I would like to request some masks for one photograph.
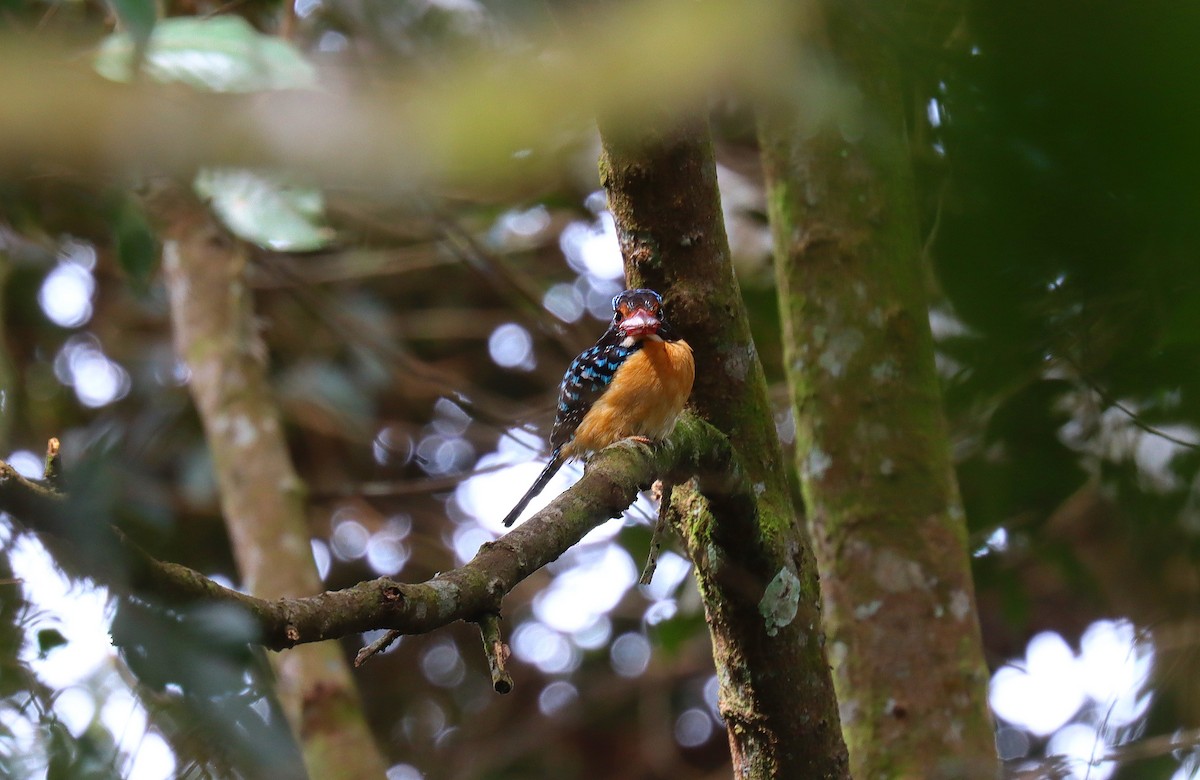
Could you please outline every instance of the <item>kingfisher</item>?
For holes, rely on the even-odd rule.
[[[648,444],[668,437],[691,392],[695,375],[693,351],[668,322],[659,293],[649,289],[629,289],[618,294],[612,299],[613,320],[599,341],[572,360],[559,386],[558,405],[550,439],[552,452],[549,462],[526,493],[504,519],[504,526],[511,526],[532,499],[539,493],[567,460],[585,457],[627,437]]]

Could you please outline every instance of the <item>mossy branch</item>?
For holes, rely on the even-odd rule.
[[[671,475],[680,482],[697,475],[701,492],[713,502],[736,502],[753,514],[753,493],[725,436],[700,419],[686,414],[669,440],[653,448],[633,441],[620,442],[595,456],[581,479],[541,511],[500,539],[483,545],[472,561],[421,583],[404,583],[383,577],[343,589],[305,597],[266,600],[224,587],[191,568],[152,558],[116,528],[107,527],[112,540],[125,554],[125,572],[119,572],[129,592],[168,604],[207,602],[232,604],[246,611],[260,627],[259,642],[270,649],[278,650],[376,629],[392,629],[406,635],[429,632],[459,620],[477,621],[499,613],[503,597],[533,572],[560,557],[594,527],[611,518],[620,516],[642,490],[660,476]],[[60,535],[65,527],[62,523],[39,524],[39,514],[28,510],[47,503],[70,504],[69,497],[20,480],[18,487],[36,494],[37,502],[9,502],[9,491],[0,491],[0,510],[11,511],[34,530],[52,529]],[[113,574],[88,572],[111,583]],[[12,472],[0,461],[0,476]]]

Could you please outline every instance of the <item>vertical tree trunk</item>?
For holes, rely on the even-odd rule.
[[[756,517],[704,504],[694,493],[676,494],[687,548],[694,563],[714,647],[721,713],[727,724],[736,778],[846,778],[847,760],[821,630],[816,574],[813,559],[791,501],[761,365],[751,339],[724,229],[711,142],[704,122],[694,122],[664,131],[642,131],[631,137],[618,126],[602,126],[604,149],[600,173],[616,223],[630,285],[650,287],[664,293],[671,319],[695,351],[698,369],[692,404],[699,413],[729,436],[759,494]]]
[[[866,20],[835,9],[827,30],[830,55],[866,98],[857,112],[840,116],[815,134],[801,131],[799,118],[781,109],[765,113],[760,125],[784,330],[785,358],[796,416],[798,464],[822,580],[826,626],[853,776],[863,778],[989,777],[998,771],[986,694],[987,672],[983,659],[961,507],[942,410],[923,283],[914,194],[897,63]]]
[[[302,482],[294,471],[265,371],[265,347],[256,329],[249,290],[245,280],[246,252],[217,225],[205,208],[183,191],[167,188],[155,202],[155,210],[163,226],[164,264],[177,350],[191,371],[190,388],[203,422],[218,481],[224,515],[244,588],[255,596],[269,599],[318,593],[324,588],[312,557]],[[274,657],[280,701],[299,740],[311,778],[382,778],[385,767],[364,720],[348,666],[335,642],[302,645]]]

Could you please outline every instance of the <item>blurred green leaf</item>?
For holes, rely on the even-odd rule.
[[[291,44],[277,37],[261,34],[242,18],[235,16],[219,16],[205,19],[177,17],[163,20],[154,28],[145,54],[144,71],[152,80],[165,83],[184,83],[202,91],[225,92],[251,92],[276,89],[311,89],[316,87],[315,69]],[[122,82],[131,81],[136,71],[138,38],[129,31],[115,34],[104,41],[95,60],[95,68],[103,77]]]
[[[261,34],[240,17],[224,16],[205,19],[175,18],[163,20],[154,30],[145,54],[144,71],[153,80],[166,83],[183,83],[206,92],[250,92],[277,89],[312,89],[317,86],[315,70],[297,49],[278,37]],[[292,186],[271,175],[240,169],[203,170],[194,183],[198,194],[207,199],[229,229],[243,239],[276,251],[309,251],[327,246],[334,234],[322,224],[324,204],[321,193],[313,188]],[[131,81],[137,70],[139,40],[132,29],[109,37],[102,45],[95,61],[96,71],[115,81]],[[140,216],[126,215],[125,233],[118,232],[118,249],[122,235],[126,240],[121,256],[123,266],[135,280],[145,280],[153,266],[146,261],[153,248]]]
[[[56,721],[49,724],[48,729],[50,748],[48,754],[50,759],[47,768],[47,780],[67,779],[73,776],[74,766],[74,741],[64,725]]]
[[[235,655],[242,655],[246,644],[260,641],[262,632],[258,622],[242,608],[228,604],[206,604],[202,603],[190,609],[189,614],[190,621],[189,630],[203,637],[211,646],[226,649],[232,649]]]
[[[37,632],[38,654],[39,658],[44,659],[56,648],[67,644],[68,640],[56,629],[42,629]]]
[[[662,649],[668,656],[675,657],[696,637],[702,635],[705,630],[705,623],[703,611],[681,613],[669,619],[661,621],[650,628],[649,634],[657,647]]]
[[[210,201],[214,210],[230,230],[240,237],[268,249],[279,251],[311,251],[328,246],[334,237],[334,232],[323,224],[324,201],[321,192],[315,188],[287,184],[278,176],[242,169],[209,169],[201,172],[193,183],[197,194]]]
[[[46,780],[115,780],[121,776],[114,766],[112,760],[116,747],[109,733],[101,729],[92,729],[75,738],[61,721],[54,719],[45,724],[49,745],[49,763],[46,770]]]
[[[338,365],[312,361],[301,363],[290,370],[280,379],[280,394],[287,399],[314,405],[328,414],[336,415],[354,430],[369,431],[375,410],[369,395],[365,392],[361,382],[350,376],[344,368]]]
[[[133,45],[135,68],[143,58],[149,41],[157,20],[157,8],[155,0],[109,0],[109,4],[119,21],[122,31],[129,35]]]
[[[150,278],[157,266],[159,254],[155,235],[143,213],[134,200],[130,198],[122,198],[112,214],[110,221],[118,263],[129,277],[134,287],[140,292],[145,290]]]

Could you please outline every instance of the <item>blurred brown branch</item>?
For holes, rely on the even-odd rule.
[[[12,481],[21,488],[48,500],[61,501],[64,496],[52,487],[39,481],[29,479],[18,472],[15,468],[5,461],[0,461],[0,485]]]

